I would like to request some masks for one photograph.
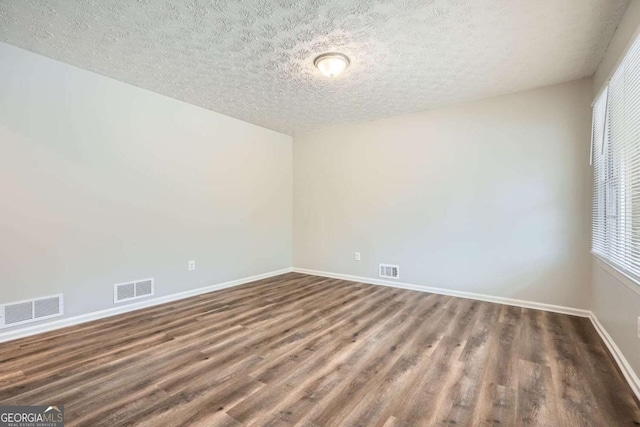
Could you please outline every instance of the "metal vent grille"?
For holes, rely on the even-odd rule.
[[[53,296],[16,302],[0,305],[0,327],[5,327],[14,326],[37,321],[49,318],[63,315],[63,296],[61,294]]]
[[[399,279],[399,265],[381,264],[379,266],[379,277],[389,278],[394,279]]]
[[[56,296],[48,298],[36,300],[34,302],[34,318],[38,319],[43,317],[47,317],[56,315],[60,313],[60,298]]]
[[[135,283],[130,283],[126,284],[121,284],[116,286],[116,301],[120,301],[133,298],[135,297]]]
[[[144,279],[136,281],[118,284],[114,284],[114,303],[118,303],[137,299],[153,295],[154,291],[154,278]]]
[[[11,304],[5,305],[5,313],[4,317],[5,321],[5,325],[9,325],[18,323],[22,323],[33,319],[33,301],[28,301],[30,302],[26,302],[15,304]]]
[[[150,279],[145,281],[135,283],[135,290],[136,296],[146,296],[150,295],[154,292],[153,291],[152,287],[153,283]]]

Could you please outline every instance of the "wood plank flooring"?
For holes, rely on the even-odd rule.
[[[0,344],[0,405],[65,405],[66,426],[426,426],[437,425],[490,426],[627,426],[640,425],[640,407],[588,319],[476,301],[291,273],[261,281],[7,343]]]

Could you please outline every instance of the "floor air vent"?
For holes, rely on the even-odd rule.
[[[149,279],[144,279],[136,281],[118,284],[114,285],[114,303],[118,303],[137,299],[154,295],[154,278]]]
[[[399,266],[395,265],[384,264],[380,264],[379,267],[379,277],[395,279],[399,279]]]
[[[0,305],[0,326],[1,328],[25,324],[63,315],[63,296],[61,294],[52,296],[16,302]]]

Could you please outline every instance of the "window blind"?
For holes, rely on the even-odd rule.
[[[593,106],[592,135],[592,162],[594,170],[594,179],[592,231],[592,248],[593,252],[640,283],[640,38],[632,46],[606,87]]]

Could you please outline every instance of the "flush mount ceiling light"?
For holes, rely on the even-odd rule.
[[[350,62],[348,57],[340,53],[335,53],[324,53],[315,58],[314,64],[324,76],[332,78],[340,74],[349,66]]]

